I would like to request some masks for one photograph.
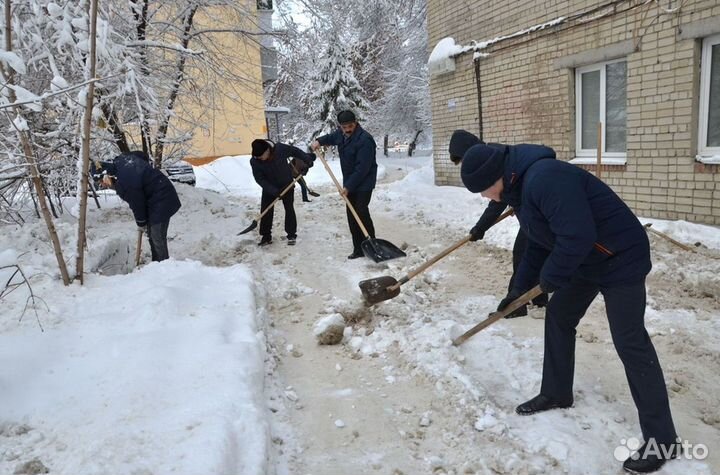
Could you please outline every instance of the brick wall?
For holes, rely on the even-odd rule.
[[[484,137],[486,141],[513,143],[542,143],[555,148],[559,158],[567,160],[575,157],[574,68],[556,66],[556,60],[625,42],[638,47],[625,56],[627,63],[627,164],[623,166],[603,166],[602,177],[639,215],[667,219],[679,219],[720,225],[720,167],[699,164],[694,158],[697,152],[698,99],[701,39],[682,39],[679,35],[682,25],[716,17],[720,26],[720,3],[716,0],[687,0],[677,14],[662,14],[654,2],[632,1],[617,2],[610,15],[581,23],[571,22],[498,43],[484,51],[491,55],[479,61]],[[428,0],[428,28],[430,49],[443,37],[452,36],[458,44],[465,45],[506,35],[562,16],[566,17],[610,3],[584,0],[486,1],[447,2]],[[460,185],[458,168],[448,160],[447,149],[450,134],[458,127],[478,133],[478,103],[473,56],[472,52],[456,57],[456,71],[431,78],[435,172],[437,185]],[[595,166],[583,166],[594,171]]]

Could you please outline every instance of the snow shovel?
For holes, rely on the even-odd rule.
[[[528,304],[533,299],[543,293],[539,285],[537,285],[516,299],[501,311],[497,311],[490,314],[488,318],[474,326],[452,341],[453,345],[458,346],[485,328],[508,315],[524,305]]]
[[[342,192],[342,187],[333,173],[324,157],[324,154],[317,154],[335,184],[339,193],[345,202],[365,236],[365,240],[360,244],[364,255],[377,263],[392,259],[407,256],[404,252],[396,246],[388,241],[371,237],[359,216],[347,197]]]
[[[247,233],[256,228],[260,220],[276,203],[279,200],[289,191],[302,175],[297,176],[299,177],[294,178],[292,182],[268,205],[252,222],[249,226],[237,234],[239,236]]]
[[[143,230],[139,228],[138,232],[137,243],[136,247],[135,260],[135,268],[139,267],[140,263],[141,254],[142,248],[142,244]]]
[[[385,276],[364,280],[359,283],[362,294],[367,304],[372,305],[396,297],[400,292],[400,287],[414,277],[423,272],[440,260],[470,241],[471,236],[467,236],[441,252],[437,255],[410,272],[398,281],[394,278],[390,276]],[[493,224],[494,225],[498,223],[514,213],[511,209],[501,215]]]

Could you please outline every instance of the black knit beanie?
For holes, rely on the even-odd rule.
[[[499,179],[504,175],[504,169],[505,159],[503,150],[482,144],[479,144],[472,147],[464,154],[461,169],[461,176],[463,183],[468,190],[474,193],[479,193],[489,188]]]
[[[267,141],[263,139],[256,139],[251,143],[252,151],[252,156],[257,157],[261,156],[265,151],[271,148],[271,144]]]
[[[453,131],[449,144],[448,150],[450,158],[456,160],[461,160],[468,149],[475,145],[483,143],[478,137],[471,133],[461,129]]]

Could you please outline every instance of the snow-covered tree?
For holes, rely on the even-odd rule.
[[[354,75],[347,49],[336,39],[329,42],[325,56],[321,58],[312,79],[313,88],[309,96],[310,114],[321,125],[316,128],[313,135],[318,135],[334,130],[337,126],[337,114],[343,110],[353,110],[360,119],[363,110],[367,109],[369,105],[365,99],[363,91]]]

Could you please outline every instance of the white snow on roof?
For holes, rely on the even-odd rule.
[[[518,31],[509,35],[499,36],[489,40],[479,41],[474,41],[469,45],[465,46],[457,44],[452,37],[447,37],[440,40],[436,45],[429,57],[428,63],[438,62],[444,59],[454,57],[468,51],[478,51],[486,48],[496,43],[528,34],[548,28],[562,23],[566,21],[566,17],[559,17],[544,23],[535,25]],[[486,55],[476,53],[472,59],[477,59]]]

